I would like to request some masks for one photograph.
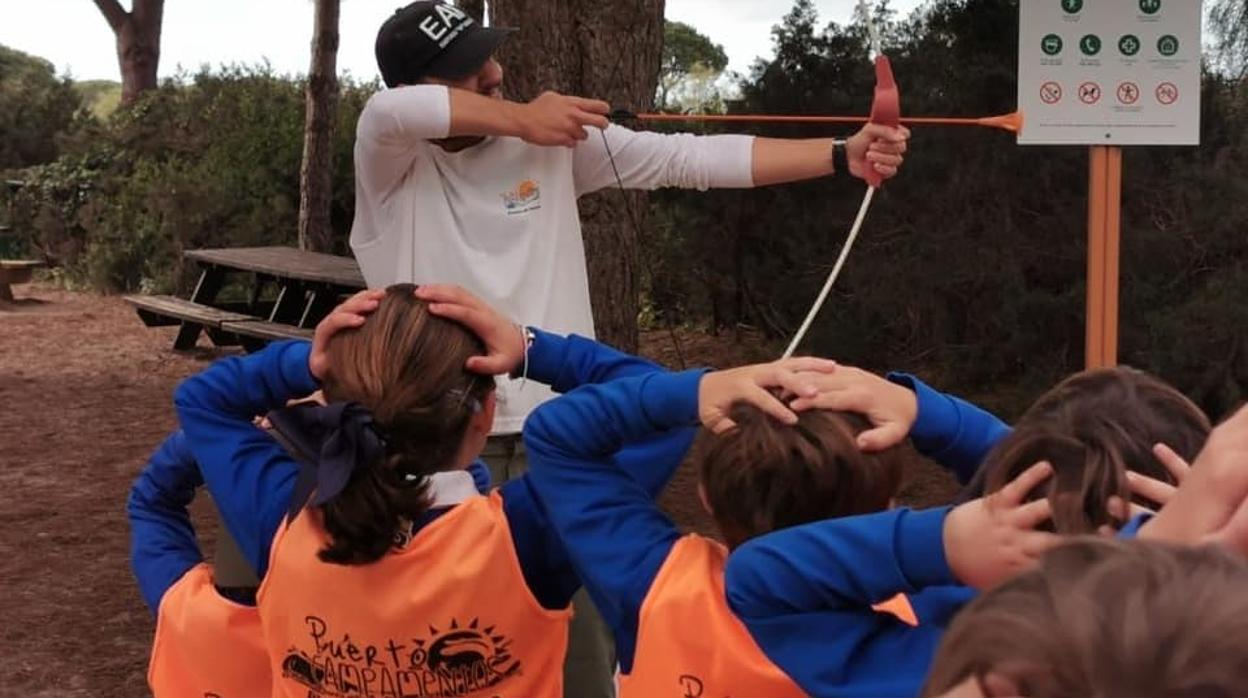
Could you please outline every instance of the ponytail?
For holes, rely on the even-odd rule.
[[[344,485],[330,496],[312,502],[331,541],[318,553],[321,561],[352,565],[372,563],[406,541],[404,529],[427,514],[432,503],[429,490],[429,475],[455,468],[473,416],[494,386],[493,379],[466,370],[467,358],[485,353],[481,340],[463,325],[430,314],[425,303],[414,297],[415,285],[400,284],[389,287],[378,307],[361,327],[337,333],[328,346],[330,370],[323,389],[328,400],[356,402],[370,414],[369,427],[380,437],[378,449],[357,452]]]
[[[321,560],[331,563],[353,565],[367,564],[378,560],[392,548],[401,547],[406,541],[402,527],[418,520],[428,512],[431,504],[428,476],[453,466],[473,411],[461,409],[458,413],[441,413],[450,418],[437,428],[424,421],[438,412],[427,409],[425,415],[407,415],[396,422],[397,426],[380,430],[392,436],[385,439],[385,451],[381,456],[355,469],[342,491],[319,506],[323,524],[332,540],[317,554]]]

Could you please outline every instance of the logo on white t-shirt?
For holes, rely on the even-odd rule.
[[[541,194],[540,185],[536,180],[526,179],[520,182],[511,190],[501,194],[506,212],[510,215],[524,213],[541,208]]]

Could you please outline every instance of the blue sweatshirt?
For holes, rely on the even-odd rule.
[[[812,696],[911,697],[918,695],[951,614],[941,619],[924,619],[914,628],[887,614],[873,611],[872,605],[900,593],[913,594],[925,588],[956,588],[958,581],[947,566],[942,537],[947,507],[925,511],[898,509],[868,515],[832,519],[784,529],[748,541],[731,553],[725,572],[727,601],[766,655]]]
[[[203,560],[188,511],[196,490],[203,482],[199,469],[186,444],[185,434],[179,431],[169,436],[156,451],[132,487],[127,503],[127,511],[131,527],[131,562],[143,599],[155,614],[166,591],[188,571]]]
[[[992,414],[959,398],[936,391],[911,374],[889,373],[887,379],[896,384],[904,386],[915,392],[918,406],[918,413],[909,435],[912,443],[919,452],[952,471],[963,485],[969,482],[990,450],[1010,432],[1010,427]]]
[[[959,398],[936,391],[914,376],[903,373],[889,373],[886,379],[915,391],[919,411],[909,434],[912,443],[920,453],[953,472],[961,484],[968,484],[991,449],[1011,431],[1010,427],[994,415]],[[961,585],[925,587],[907,595],[909,602],[920,622],[926,624],[947,625],[955,614],[977,594],[975,590]]]
[[[185,434],[180,429],[167,437],[150,459],[132,487],[127,503],[127,511],[131,526],[131,564],[143,598],[153,613],[157,613],[161,599],[171,586],[203,559],[188,511],[197,489],[204,484],[199,468],[187,445]],[[486,492],[490,486],[490,473],[483,463],[476,462],[469,470],[479,491]]]
[[[651,493],[636,486],[630,474],[621,471],[610,456],[623,445],[665,430],[697,423],[697,388],[703,372],[694,371],[675,374],[654,374],[581,388],[542,406],[531,415],[524,431],[532,482],[587,589],[614,634],[622,672],[631,672],[641,608],[658,573],[680,533],[655,504]],[[919,447],[950,462],[961,481],[971,478],[981,457],[1008,429],[993,416],[958,399],[938,393],[910,376],[899,374],[890,378],[914,389],[919,397],[919,422],[914,426]],[[774,636],[765,629],[754,637],[771,659],[787,671],[799,663],[810,663],[827,633],[809,634],[819,621],[812,618],[795,630],[811,641],[806,649],[786,643],[769,645]],[[895,593],[957,584],[944,566],[938,526],[934,539],[936,559],[914,563],[919,569],[936,571],[919,577],[917,583],[897,584]],[[916,603],[916,611],[928,617],[948,616],[963,603],[968,592],[953,586]],[[827,684],[826,677],[790,672],[803,688],[819,696]],[[931,548],[932,535],[912,547],[916,555]],[[895,569],[890,555],[887,568]],[[876,524],[865,523],[868,532]]]
[[[958,611],[978,594],[954,578],[943,555],[943,520],[948,508],[922,512],[903,509],[862,516],[827,520],[781,530],[748,541],[731,554],[724,576],[729,604],[769,658],[814,696],[914,696],[919,692],[944,631]],[[911,375],[894,373],[887,378],[916,392],[919,411],[909,437],[920,452],[954,471],[962,483],[969,481],[987,454],[1011,429],[990,413],[954,397],[938,393]],[[921,625],[912,628],[889,615],[875,612],[871,606],[902,592],[907,595]]]
[[[944,632],[957,611],[976,596],[977,591],[959,584],[948,567],[943,548],[943,524],[948,508],[919,512],[903,509],[862,516],[826,520],[773,532],[746,542],[730,555],[725,572],[727,601],[767,656],[814,696],[911,697],[919,693]],[[920,626],[910,627],[888,614],[874,612],[870,606],[901,592],[914,599],[935,590],[946,594],[945,614],[920,617]],[[1118,538],[1133,539],[1151,515],[1141,513],[1119,531]]]
[[[270,546],[291,502],[299,464],[270,436],[251,425],[252,416],[284,406],[287,400],[308,395],[319,387],[307,367],[311,346],[307,341],[278,342],[251,356],[226,358],[180,384],[175,394],[175,406],[186,440],[229,532],[261,578],[266,574]],[[565,608],[579,583],[561,542],[547,522],[525,476],[502,485],[500,491],[522,571],[535,597],[547,608]],[[657,365],[610,349],[590,340],[538,332],[529,354],[529,378],[565,391],[581,384],[661,371]],[[688,428],[659,435],[614,454],[619,468],[636,476],[635,485],[656,494],[681,461],[695,433]]]

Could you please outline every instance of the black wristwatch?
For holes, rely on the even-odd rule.
[[[840,140],[833,140],[831,157],[834,173],[844,172],[848,172],[848,156],[846,146],[846,141]]]

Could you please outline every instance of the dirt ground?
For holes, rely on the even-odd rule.
[[[151,451],[174,426],[170,395],[177,382],[222,354],[206,348],[188,355],[171,351],[174,328],[147,329],[119,298],[63,291],[47,284],[16,287],[17,303],[0,306],[0,542],[0,640],[6,658],[0,664],[0,696],[47,697],[129,697],[146,695],[145,672],[153,624],[130,573],[125,502],[129,487]],[[769,357],[773,351],[748,334],[713,337],[681,331],[682,350],[691,365],[727,365]],[[707,531],[692,494],[693,473],[681,472],[663,501],[681,524]],[[905,499],[920,502],[936,500],[952,491],[949,479],[927,467],[915,465]],[[216,530],[205,498],[199,498],[193,513],[205,550],[212,550]],[[647,333],[642,350],[667,363],[674,363],[674,350],[666,332]]]

